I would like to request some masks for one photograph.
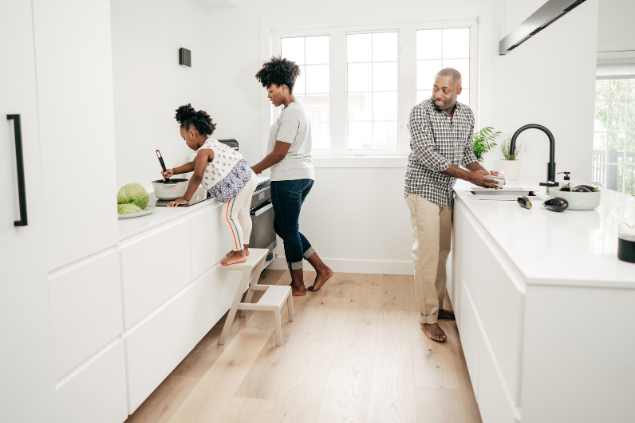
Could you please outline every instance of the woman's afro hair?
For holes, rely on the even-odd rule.
[[[192,124],[201,135],[211,135],[214,131],[217,125],[212,122],[212,119],[209,114],[201,110],[197,111],[189,104],[178,107],[176,110],[175,120],[180,123],[181,128],[188,130]]]
[[[300,67],[294,62],[279,56],[273,56],[269,62],[264,63],[261,69],[255,75],[256,79],[261,83],[264,88],[268,88],[273,84],[280,86],[285,85],[289,88],[289,92],[292,93],[294,85],[298,76],[301,74]]]

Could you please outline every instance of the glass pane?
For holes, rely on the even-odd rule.
[[[470,90],[468,89],[463,89],[461,94],[457,97],[457,102],[463,103],[464,104],[468,106],[470,106]]]
[[[633,92],[632,96],[629,101],[628,108],[628,116],[627,129],[630,131],[635,131],[635,92]]]
[[[597,80],[596,83],[596,94],[595,98],[598,99],[608,99],[608,93],[609,81],[607,80]]]
[[[330,123],[311,123],[311,133],[313,145],[313,149],[330,149]]]
[[[626,99],[627,95],[627,80],[623,79],[610,80],[610,96],[611,100],[616,99]]]
[[[432,94],[432,91],[430,90],[420,90],[422,91],[417,91],[417,104],[418,104],[427,99],[430,99]]]
[[[373,149],[395,149],[398,147],[397,138],[397,122],[375,122],[373,130]]]
[[[416,32],[416,60],[427,59],[442,59],[442,30],[420,30]]]
[[[348,92],[372,91],[372,64],[348,64]]]
[[[392,90],[397,90],[398,82],[398,67],[396,62],[392,63],[373,63],[373,90],[383,91]]]
[[[313,66],[306,66],[306,89],[307,93],[322,93],[329,92],[329,65],[315,65]]]
[[[623,156],[625,145],[625,138],[626,138],[624,133],[608,133],[608,149],[617,151],[617,156]],[[617,161],[621,163],[621,160]]]
[[[609,131],[621,131],[626,130],[626,106],[627,104],[625,100],[616,100],[614,101],[610,101],[609,106],[608,115],[609,113]]]
[[[630,153],[628,162],[631,163],[635,164],[635,132],[630,132],[632,133],[627,133],[626,148],[627,152]]]
[[[281,54],[283,58],[286,58],[297,63],[298,65],[304,64],[304,37],[298,37],[294,38],[283,38],[281,41]]]
[[[417,61],[416,72],[417,73],[416,80],[416,85],[418,90],[425,90],[429,89],[431,90],[434,84],[434,78],[437,73],[442,69],[442,64],[441,60],[428,60],[424,61]]]
[[[462,28],[460,29],[443,29],[443,59],[454,58],[469,58],[469,28]]]
[[[398,57],[398,36],[396,32],[391,33],[377,33],[373,34],[373,61],[397,61]]]
[[[398,101],[396,92],[386,92],[382,93],[375,93],[373,100],[373,120],[397,120],[397,115],[398,107],[397,103]]]
[[[607,144],[607,134],[605,133],[594,133],[593,145],[593,149],[596,150],[606,150]]]
[[[311,124],[322,122],[329,122],[329,95],[306,95],[306,105],[309,113]]]
[[[628,195],[635,195],[635,166],[624,166],[624,193]]]
[[[300,66],[301,73],[300,74],[296,80],[295,84],[293,88],[293,94],[300,94],[305,93],[306,89],[306,84],[305,86],[306,80],[305,76],[306,74],[306,67],[304,66]]]
[[[372,93],[356,93],[354,94],[348,94],[348,117],[349,121],[372,120]]]
[[[372,34],[351,34],[347,36],[347,52],[348,62],[370,62],[372,59],[371,53],[372,39]]]
[[[631,99],[635,100],[635,79],[630,79],[629,82],[629,95]]]
[[[453,68],[460,72],[462,77],[462,86],[465,88],[469,87],[469,59],[454,59],[450,60],[443,60],[443,68]]]
[[[321,36],[319,37],[306,37],[306,64],[329,64],[329,36]]]
[[[349,149],[363,149],[370,148],[372,141],[372,122],[349,122]]]
[[[607,131],[607,113],[608,101],[595,101],[595,114],[594,127],[594,131]]]

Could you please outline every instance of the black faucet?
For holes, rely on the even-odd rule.
[[[528,129],[538,129],[544,132],[548,136],[550,144],[550,156],[547,171],[547,182],[540,183],[540,186],[552,187],[553,186],[559,186],[559,182],[555,182],[556,166],[554,159],[555,155],[555,141],[552,133],[544,126],[536,124],[528,124],[518,129],[512,137],[510,144],[510,149],[509,154],[514,156],[516,140],[520,133]]]

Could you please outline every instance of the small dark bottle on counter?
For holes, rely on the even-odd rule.
[[[635,263],[635,239],[631,240],[623,239],[618,237],[618,258],[623,261],[633,263]]]

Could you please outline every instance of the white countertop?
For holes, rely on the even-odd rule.
[[[546,199],[544,187],[539,187],[537,181],[527,181],[507,182],[507,187],[515,186],[532,189],[542,198],[531,197],[533,206],[530,210],[521,207],[514,201],[494,201],[474,199],[468,188],[474,186],[464,181],[458,181],[455,187],[458,202],[465,206],[486,232],[525,277],[528,284],[591,286],[635,289],[635,264],[621,261],[617,258],[618,222],[621,218],[635,219],[635,198],[603,188],[600,207],[591,211],[579,211],[567,210],[561,213],[548,211],[541,204]],[[572,187],[583,182],[572,181]]]
[[[119,241],[129,238],[133,236],[151,229],[167,222],[181,217],[206,207],[218,207],[223,204],[214,199],[208,199],[191,206],[171,208],[165,207],[157,207],[153,213],[149,215],[134,218],[122,219],[118,219],[119,237]],[[149,192],[150,196],[149,205],[155,205],[157,199],[153,192]]]

